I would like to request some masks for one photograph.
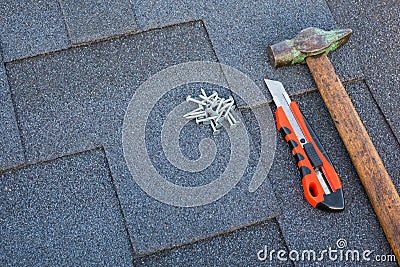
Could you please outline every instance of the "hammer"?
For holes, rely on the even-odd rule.
[[[298,63],[306,63],[312,74],[317,86],[353,163],[387,238],[387,239],[400,265],[400,200],[399,195],[377,152],[346,91],[327,56],[329,52],[336,50],[347,42],[353,31],[349,29],[326,31],[312,27],[303,30],[292,39],[283,41],[268,47],[268,53],[272,64],[276,67],[286,66]]]

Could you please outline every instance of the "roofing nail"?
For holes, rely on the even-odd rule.
[[[223,105],[225,99],[223,97],[222,100],[221,98],[218,106],[216,110],[216,111],[218,114],[220,110],[222,106],[222,103]]]
[[[232,108],[233,104],[233,102],[231,102],[227,104],[221,109],[225,112],[224,118],[225,117],[228,115]]]
[[[218,116],[218,112],[215,111],[211,108],[206,108],[207,115],[208,114],[212,116]]]
[[[219,104],[218,101],[220,99],[216,98],[215,98],[213,102],[212,102],[210,106],[212,108],[214,108]]]
[[[233,96],[229,96],[229,98],[224,100],[224,103],[232,102],[235,100],[231,97]]]
[[[188,119],[192,119],[201,117],[205,117],[208,115],[204,112],[198,112],[200,113],[192,114],[186,114],[185,113],[184,118]]]
[[[207,117],[196,117],[196,124],[200,124],[202,122],[198,121]]]
[[[208,117],[197,120],[198,122],[202,122],[214,120],[216,117],[216,116],[212,117]]]
[[[203,106],[206,106],[207,104],[205,102],[201,101],[198,100],[193,98],[190,96],[189,95],[186,99],[187,102],[193,102]]]
[[[201,91],[204,96],[207,97],[207,94],[206,94],[204,89],[202,88],[201,87]]]
[[[213,130],[213,135],[217,135],[221,132],[218,130],[217,129],[214,121],[212,121],[211,119],[210,123],[211,121],[211,126]]]
[[[232,129],[236,127],[238,123],[237,122],[236,120],[231,113],[228,113],[228,114],[227,118],[230,125],[231,130]]]
[[[204,112],[203,108],[199,108],[197,109],[196,109],[190,112],[185,114],[185,115],[182,116],[185,118],[190,117],[195,115],[199,116],[197,115],[202,115],[202,114],[206,115],[205,110]]]

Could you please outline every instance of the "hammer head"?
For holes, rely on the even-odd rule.
[[[348,29],[325,31],[314,27],[310,27],[301,31],[292,39],[283,41],[268,47],[268,52],[271,63],[274,67],[279,67],[299,63],[304,64],[306,57],[312,56],[333,51],[345,44],[348,40],[352,33],[352,30]]]

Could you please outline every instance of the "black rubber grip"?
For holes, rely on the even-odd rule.
[[[308,122],[304,116],[303,117],[303,118],[310,134],[314,142],[319,150],[328,162],[333,166],[333,164],[330,159],[327,153],[322,146],[316,135]]]
[[[318,155],[312,143],[305,143],[303,147],[313,167],[319,167],[323,165],[323,163],[319,156]]]
[[[296,153],[294,156],[296,160],[296,163],[298,163],[303,160],[305,159],[303,155],[299,153]]]
[[[300,173],[303,179],[306,175],[308,175],[312,173],[310,169],[309,168],[305,166],[301,166],[299,169]]]
[[[290,129],[286,127],[282,127],[280,130],[281,134],[285,137],[286,135],[291,134],[291,133]]]
[[[294,140],[290,140],[287,142],[292,150],[298,146],[298,145]]]

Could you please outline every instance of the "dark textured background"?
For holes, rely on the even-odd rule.
[[[349,44],[329,55],[396,186],[400,188],[398,163],[400,159],[399,70],[400,33],[399,2],[394,0],[384,1],[304,1],[256,1],[249,3],[238,1],[140,1],[136,0],[104,1],[0,1],[0,266],[127,266],[131,265],[154,266],[293,266],[326,265],[349,266],[397,266],[392,262],[333,262],[326,259],[322,262],[258,261],[257,252],[266,246],[270,250],[321,250],[335,247],[339,238],[347,239],[347,249],[374,250],[374,255],[392,253],[357,175],[306,66],[273,69],[268,61],[266,51],[267,45],[292,37],[303,28],[314,26],[326,29],[351,28],[354,32]],[[231,192],[217,202],[203,207],[186,209],[171,207],[155,200],[143,192],[135,183],[125,164],[121,144],[121,127],[126,108],[136,89],[152,75],[169,66],[195,60],[220,62],[243,71],[259,86],[267,99],[271,98],[263,82],[264,76],[282,81],[287,90],[298,103],[330,156],[342,180],[346,202],[346,211],[339,213],[328,213],[313,209],[304,199],[299,175],[288,147],[279,134],[274,163],[263,186],[251,196],[245,189],[259,157],[259,131],[253,115],[246,109],[241,109],[243,121],[251,134],[251,158],[246,175]],[[147,147],[154,155],[151,160],[167,178],[176,171],[165,164],[166,159],[161,154],[157,128],[172,105],[177,104],[199,88],[193,86],[174,91],[165,97],[153,111],[149,119]],[[198,157],[197,142],[211,132],[190,123],[181,136],[183,153],[191,159]],[[222,133],[217,141],[220,156],[196,183],[208,183],[211,175],[224,169],[229,151],[227,136]],[[269,101],[258,108],[276,109]],[[193,182],[188,178],[178,182]]]

